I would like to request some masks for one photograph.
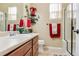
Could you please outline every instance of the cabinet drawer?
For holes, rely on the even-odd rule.
[[[33,56],[36,56],[36,53],[38,53],[38,41],[33,47]]]
[[[36,51],[35,56],[38,56],[38,52],[37,53]]]
[[[26,54],[25,56],[32,56],[32,47]]]
[[[38,56],[38,48],[35,48],[34,53],[33,51],[33,56]]]
[[[16,50],[9,54],[9,56],[21,56],[25,55],[25,54],[32,46],[32,40],[26,43],[22,46],[16,49]]]
[[[33,39],[33,43],[34,45],[37,41],[38,43],[38,36],[37,36]]]

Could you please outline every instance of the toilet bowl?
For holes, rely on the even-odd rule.
[[[45,44],[44,40],[38,40],[39,44],[39,51],[44,51],[44,46]]]

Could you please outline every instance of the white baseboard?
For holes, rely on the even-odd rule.
[[[62,49],[62,47],[57,47],[47,46],[48,49]]]

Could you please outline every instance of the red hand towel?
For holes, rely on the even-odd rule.
[[[61,25],[59,24],[57,24],[57,37],[61,37]]]
[[[13,29],[13,31],[16,31],[16,24],[14,24]]]
[[[52,28],[53,30],[52,25],[53,24],[49,24],[49,28],[50,32],[49,30],[50,34],[50,37],[53,38],[60,38],[61,36],[61,28],[60,24],[57,24],[57,34],[52,33]]]
[[[24,22],[22,18],[20,21],[19,27],[23,27],[24,26]]]
[[[8,24],[7,32],[8,31],[10,31],[10,24]]]
[[[31,20],[29,19],[27,19],[27,27],[31,27]]]
[[[54,36],[52,33],[52,24],[49,24],[49,28],[50,36],[52,39]]]

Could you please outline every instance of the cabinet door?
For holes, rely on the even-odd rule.
[[[22,46],[11,53],[10,52],[9,56],[21,56],[25,55],[28,50],[32,47],[32,41],[30,41],[28,42]]]
[[[33,46],[37,41],[38,43],[38,36],[36,36],[33,40]]]
[[[33,40],[33,56],[37,56],[38,54],[38,36],[36,36]]]
[[[32,56],[32,47],[26,54],[25,56]]]
[[[33,44],[33,56],[37,56],[38,54],[38,42],[36,42],[34,46]]]

